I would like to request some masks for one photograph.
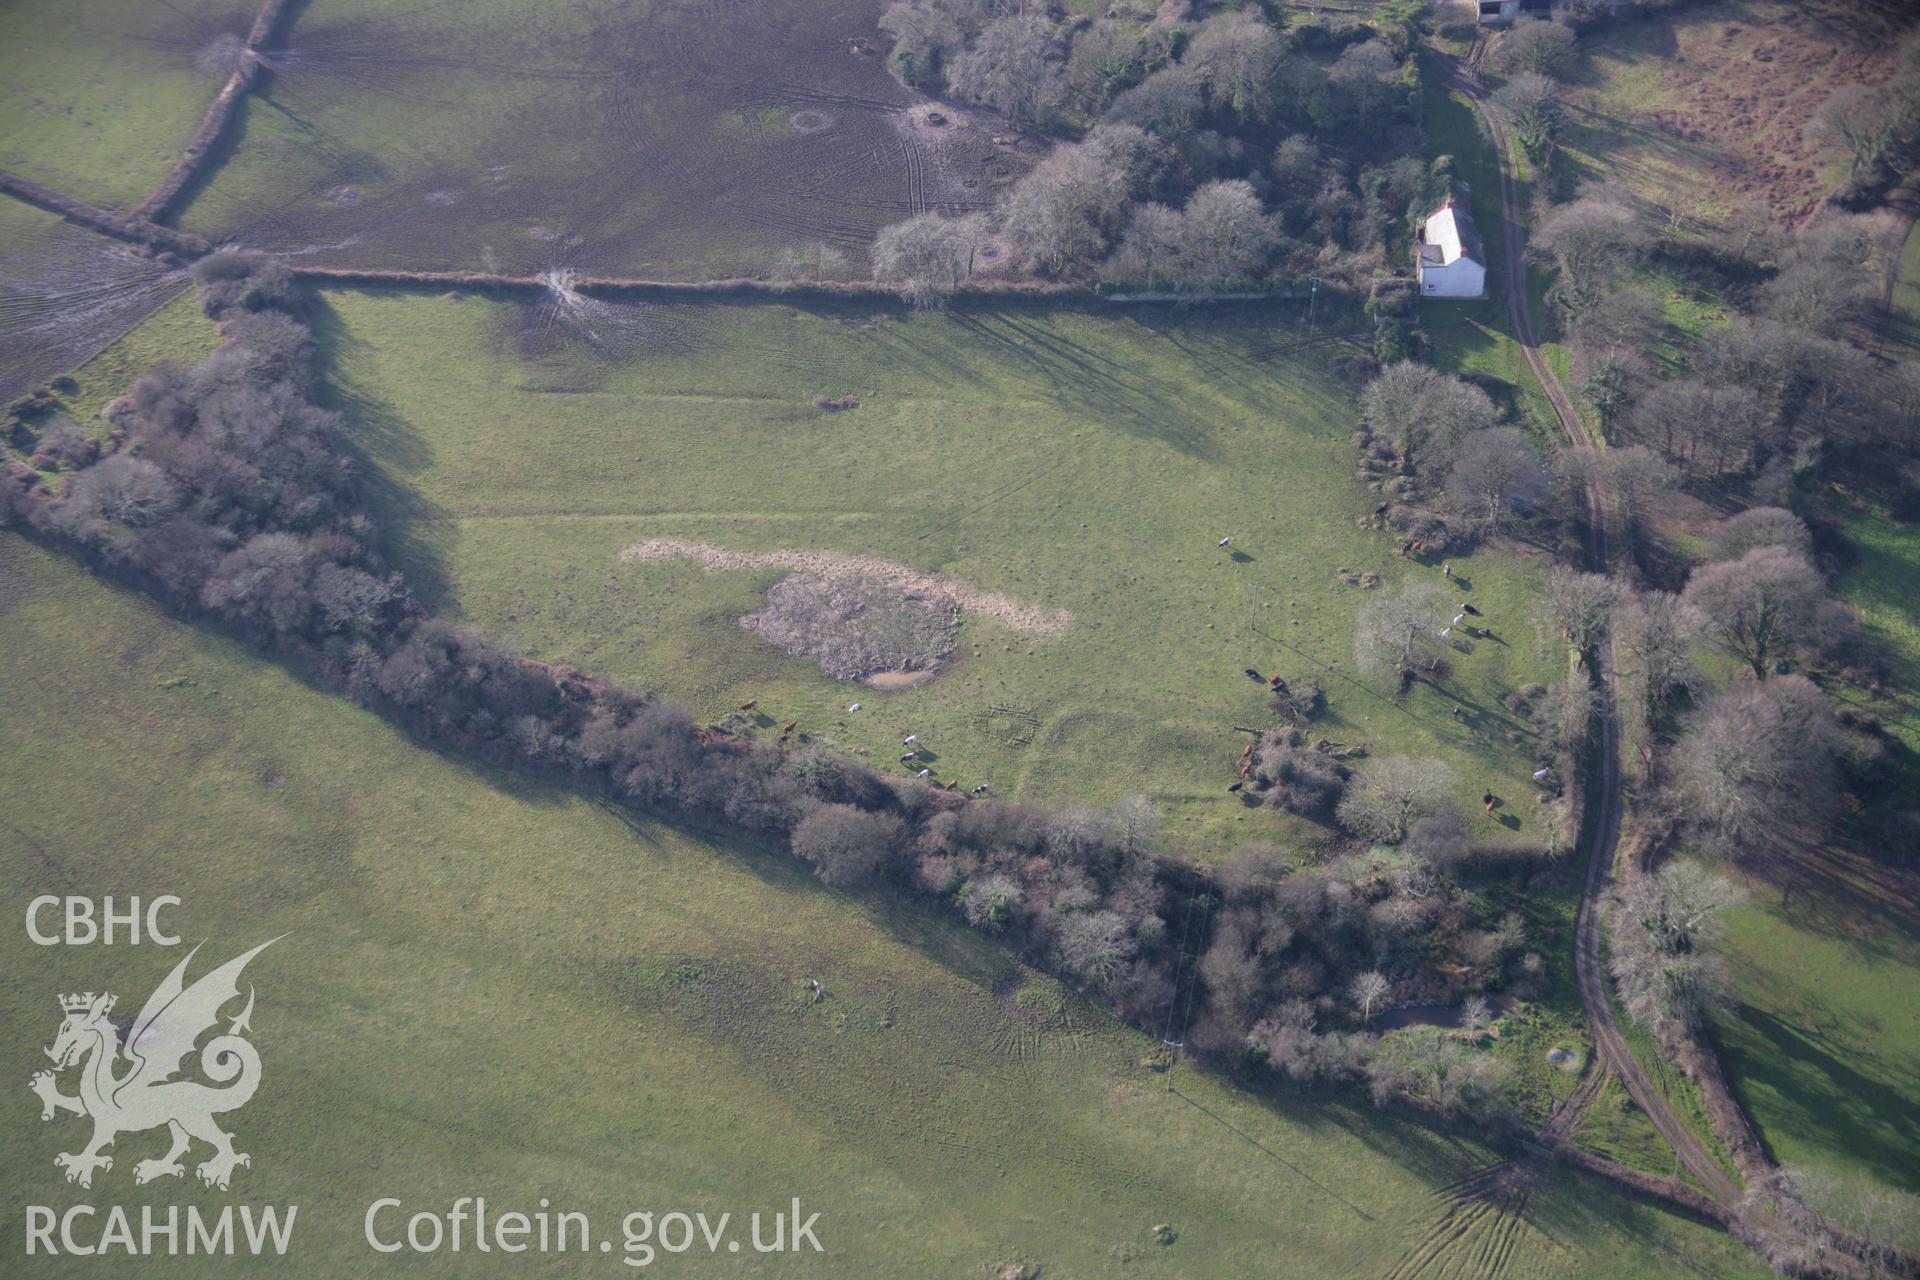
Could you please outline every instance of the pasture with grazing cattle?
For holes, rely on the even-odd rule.
[[[562,788],[444,758],[224,638],[185,624],[7,531],[0,535],[0,754],[14,783],[0,838],[0,872],[9,884],[164,886],[186,901],[173,919],[220,954],[287,933],[248,970],[268,1085],[231,1126],[254,1159],[232,1197],[301,1206],[290,1264],[303,1276],[363,1276],[382,1262],[360,1236],[366,1204],[383,1195],[442,1212],[460,1195],[486,1195],[497,1212],[550,1198],[616,1240],[629,1211],[765,1212],[801,1197],[826,1253],[661,1258],[698,1274],[963,1275],[1026,1262],[1061,1277],[1236,1275],[1317,1268],[1333,1252],[1367,1276],[1428,1262],[1456,1267],[1499,1248],[1512,1275],[1665,1276],[1677,1262],[1716,1278],[1761,1274],[1725,1235],[1572,1176],[1538,1188],[1523,1215],[1481,1211],[1449,1186],[1492,1159],[1472,1136],[1435,1132],[1337,1095],[1254,1095],[1185,1066],[1157,1072],[1151,1041],[964,927],[915,905],[837,894],[771,851],[635,820]],[[36,948],[16,928],[3,941],[10,980],[0,1013],[8,1044],[47,1044],[59,1017],[54,991],[106,985],[134,1005],[177,957],[164,949]],[[23,1076],[8,1096],[4,1195],[18,1203],[114,1198],[217,1209],[230,1195],[166,1182],[134,1190],[129,1167],[161,1134],[128,1134],[91,1193],[62,1185],[50,1161],[80,1121],[42,1124]],[[400,1259],[474,1275],[513,1275],[527,1259],[466,1253]],[[12,1275],[75,1275],[70,1258],[16,1261]],[[245,1257],[194,1261],[196,1275],[249,1274]]]
[[[158,1126],[60,1161],[93,1110],[101,1136],[136,1114],[51,1050],[110,989],[129,1016],[188,948],[57,947],[9,933],[0,1030],[17,1051],[0,1193],[10,1208],[301,1206],[288,1275],[520,1275],[532,1258],[375,1244],[370,1204],[445,1214],[467,1198],[588,1214],[603,1269],[787,1276],[1554,1278],[1898,1274],[1920,1242],[1915,1097],[1914,681],[1920,402],[1920,36],[1893,0],[1560,0],[1553,19],[1498,27],[1458,0],[1274,6],[1206,0],[464,0],[19,0],[0,12],[0,871],[14,919],[38,895],[178,897],[173,924],[210,959],[273,939],[218,1022],[256,1048],[231,1192],[165,1166]],[[626,1215],[771,1213],[817,1213],[821,1251],[643,1250]],[[1451,203],[1478,219],[1487,297],[1424,301],[1419,227]],[[21,1275],[77,1275],[30,1234]],[[226,1068],[217,1041],[181,1070],[197,1090]],[[191,1261],[193,1275],[253,1274],[245,1253]],[[1743,591],[1779,607],[1746,627]]]
[[[1185,855],[1212,862],[1246,840],[1323,839],[1326,833],[1228,793],[1248,727],[1278,727],[1269,694],[1243,668],[1321,685],[1329,708],[1308,733],[1368,750],[1439,754],[1455,769],[1463,802],[1492,789],[1503,803],[1474,833],[1488,844],[1544,839],[1531,725],[1500,700],[1565,671],[1564,646],[1540,624],[1538,559],[1509,544],[1454,558],[1450,584],[1438,558],[1400,558],[1393,534],[1356,526],[1379,502],[1354,479],[1352,392],[1292,303],[1218,310],[961,306],[942,316],[853,306],[599,303],[572,315],[555,302],[326,291],[321,332],[337,388],[410,571],[464,617],[516,640],[534,655],[664,690],[716,722],[751,697],[765,727],[792,721],[897,773],[900,737],[918,734],[924,768],[1010,798],[1102,802],[1144,792],[1167,815],[1170,839]],[[963,605],[956,647],[927,683],[888,691],[837,679],[740,626],[788,570],[774,565],[713,570],[697,556],[626,552],[659,539],[751,554],[788,550],[875,557],[1025,606],[1045,625],[1014,625]],[[1441,583],[1494,634],[1449,655],[1453,673],[1390,700],[1355,674],[1353,614],[1370,597],[1409,581]],[[850,396],[858,409],[819,410],[814,398]]]

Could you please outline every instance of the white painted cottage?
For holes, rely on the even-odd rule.
[[[1417,268],[1421,296],[1441,298],[1483,298],[1486,294],[1486,264],[1483,244],[1469,212],[1450,197],[1443,206],[1429,217],[1416,234]]]

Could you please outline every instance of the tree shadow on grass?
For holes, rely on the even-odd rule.
[[[954,309],[949,319],[979,341],[983,349],[1011,357],[1041,375],[1063,407],[1142,436],[1157,439],[1187,456],[1216,461],[1220,452],[1193,410],[1149,376],[1034,319],[1035,314],[1003,305],[991,311]]]
[[[451,514],[422,494],[412,480],[434,464],[433,449],[422,435],[384,401],[371,395],[344,370],[351,355],[368,347],[317,294],[309,298],[310,322],[314,337],[316,398],[343,418],[340,443],[355,461],[361,499],[378,528],[382,552],[405,576],[412,593],[430,613],[443,613],[454,606],[447,570],[447,550],[456,534]]]
[[[1920,1185],[1920,1150],[1914,1143],[1911,1120],[1914,1079],[1901,1088],[1857,1070],[1848,1060],[1873,1060],[1854,1047],[1836,1042],[1818,1028],[1791,1023],[1743,1001],[1729,1018],[1745,1026],[1752,1039],[1722,1040],[1732,1079],[1750,1115],[1755,1091],[1769,1091],[1788,1106],[1766,1108],[1769,1146],[1778,1147],[1777,1138],[1786,1136],[1862,1166],[1876,1178],[1907,1190]]]

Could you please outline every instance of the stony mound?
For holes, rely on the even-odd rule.
[[[862,575],[823,576],[796,572],[770,588],[764,607],[740,619],[740,625],[792,654],[812,660],[836,679],[859,680],[881,672],[928,670],[952,652],[960,615],[960,602],[942,592],[902,590],[886,580]]]

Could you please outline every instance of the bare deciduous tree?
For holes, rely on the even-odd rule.
[[[1623,203],[1600,197],[1586,197],[1555,209],[1542,220],[1531,241],[1530,252],[1541,255],[1558,267],[1561,279],[1558,291],[1571,312],[1584,312],[1601,298],[1617,274],[1642,258],[1652,239],[1635,214]]]
[[[1373,116],[1386,102],[1394,84],[1401,77],[1401,69],[1390,48],[1379,39],[1347,47],[1329,71],[1328,82],[1338,98],[1353,112],[1361,130],[1367,128]]]
[[[872,252],[875,277],[904,282],[909,300],[918,308],[939,306],[971,272],[972,255],[984,231],[983,221],[976,216],[949,218],[930,212],[881,229]]]
[[[1106,124],[1095,127],[1081,143],[1060,146],[1013,187],[1003,211],[1003,227],[1010,243],[1050,273],[1065,274],[1087,269],[1105,253],[1113,238],[1127,222],[1132,200],[1148,186],[1160,145],[1138,126]]]
[[[1821,824],[1837,799],[1835,755],[1841,738],[1826,696],[1805,677],[1786,674],[1764,684],[1742,682],[1715,696],[1690,719],[1674,758],[1677,789],[1701,846],[1725,854],[1740,853],[1778,831]]]
[[[1735,560],[1713,562],[1694,570],[1682,597],[1702,618],[1706,637],[1726,653],[1748,664],[1757,678],[1765,679],[1778,659],[1798,650],[1817,646],[1825,586],[1818,572],[1803,556],[1781,546],[1759,546]]]
[[[1543,744],[1564,761],[1578,755],[1587,739],[1596,703],[1594,688],[1582,672],[1550,686],[1546,695],[1537,701],[1534,711],[1534,722]]]
[[[968,36],[978,30],[986,6],[976,0],[897,0],[882,13],[878,26],[894,40],[889,62],[895,74],[909,84],[937,91],[943,83],[945,70],[952,58],[964,49]]]
[[[1180,64],[1157,69],[1141,83],[1117,95],[1107,115],[1108,122],[1135,125],[1177,143],[1194,129],[1204,109],[1204,86],[1198,75]]]
[[[1720,560],[1736,560],[1755,548],[1766,546],[1780,547],[1803,558],[1811,557],[1813,539],[1805,522],[1791,512],[1777,507],[1753,507],[1722,522],[1712,535],[1713,556]]]
[[[1501,524],[1511,516],[1536,511],[1547,501],[1550,482],[1529,439],[1520,431],[1510,427],[1495,427],[1468,434],[1460,443],[1445,486],[1450,507],[1462,515],[1487,525]]]
[[[1835,1256],[1847,1256],[1865,1263],[1873,1280],[1890,1280],[1909,1271],[1902,1258],[1920,1251],[1920,1197],[1886,1186],[1865,1175],[1840,1176],[1826,1170],[1787,1164],[1749,1182],[1746,1202],[1783,1218],[1795,1228],[1790,1238],[1772,1242],[1765,1255],[1781,1274],[1813,1273]]]
[[[1518,22],[1495,42],[1487,61],[1498,74],[1513,76],[1529,73],[1550,76],[1564,75],[1572,66],[1578,55],[1578,41],[1574,32],[1562,24],[1538,19],[1526,19]]]
[[[1349,987],[1349,995],[1360,1012],[1361,1019],[1370,1023],[1376,1009],[1383,1005],[1391,995],[1391,981],[1377,969],[1355,975]]]
[[[1609,532],[1629,539],[1635,535],[1652,499],[1671,483],[1671,473],[1665,462],[1644,447],[1634,445],[1604,449],[1585,447],[1574,449],[1567,458],[1570,483],[1583,487],[1590,482],[1597,488]]]
[[[969,49],[953,58],[946,79],[956,96],[1000,110],[1015,120],[1031,124],[1043,123],[1066,96],[1059,28],[1039,11],[1030,10],[996,19],[985,26]]]
[[[794,853],[814,867],[817,875],[829,884],[844,885],[860,882],[881,868],[904,843],[905,827],[899,818],[890,814],[868,811],[842,804],[828,804],[818,807],[794,828],[791,837]]]
[[[1457,782],[1452,770],[1436,759],[1390,754],[1366,759],[1356,769],[1336,813],[1340,823],[1350,831],[1383,844],[1394,844],[1404,839],[1415,820],[1443,809]]]
[[[1692,862],[1677,862],[1632,879],[1619,893],[1611,916],[1610,966],[1626,1011],[1643,1026],[1660,1033],[1692,1023],[1725,1000],[1731,988],[1725,965],[1714,949],[1724,933],[1724,914],[1745,898],[1743,892],[1722,877]]]
[[[1111,989],[1117,979],[1127,971],[1138,945],[1136,936],[1126,920],[1115,911],[1073,912],[1060,921],[1054,936],[1054,945],[1062,966],[1069,972],[1102,989]]]
[[[1409,360],[1388,366],[1361,394],[1362,421],[1377,434],[1406,442],[1421,464],[1441,471],[1450,464],[1460,441],[1470,433],[1495,426],[1499,413],[1484,390]]]
[[[1676,694],[1696,692],[1701,686],[1701,675],[1691,655],[1699,640],[1700,622],[1692,610],[1676,594],[1653,591],[1629,595],[1614,608],[1613,632],[1625,669],[1620,673],[1634,681],[1642,722],[1650,724],[1658,720]]]
[[[1182,212],[1179,235],[1184,272],[1190,278],[1203,281],[1220,281],[1257,276],[1262,272],[1277,240],[1277,230],[1250,184],[1238,179],[1206,183],[1192,194]]]
[[[1021,903],[1023,891],[1018,881],[1009,876],[997,873],[970,880],[962,887],[957,900],[964,918],[975,928],[992,931],[1005,926]]]
[[[139,527],[157,523],[176,507],[181,499],[178,487],[159,466],[143,459],[116,452],[84,470],[72,481],[63,513],[70,519],[83,513],[86,518]]]
[[[1310,136],[1294,133],[1282,141],[1276,149],[1270,166],[1273,177],[1285,191],[1296,193],[1317,187],[1322,156],[1320,147]]]
[[[1123,280],[1143,280],[1151,289],[1157,280],[1177,275],[1179,266],[1178,255],[1181,245],[1182,218],[1180,212],[1163,204],[1150,202],[1135,206],[1120,248],[1106,266],[1106,274],[1111,278]]]
[[[1554,621],[1570,644],[1583,652],[1593,646],[1605,632],[1608,616],[1615,598],[1615,583],[1605,575],[1580,572],[1556,565],[1548,574],[1546,587],[1548,600]]]
[[[1515,76],[1494,93],[1491,100],[1496,110],[1500,112],[1529,155],[1539,159],[1551,154],[1562,114],[1557,85],[1548,76],[1534,72],[1524,72]]]
[[[1180,61],[1204,80],[1215,108],[1225,107],[1244,119],[1258,121],[1266,119],[1273,110],[1279,72],[1286,50],[1280,35],[1255,7],[1213,15],[1199,26]]]
[[[1779,439],[1780,428],[1770,407],[1750,384],[1711,383],[1699,378],[1681,378],[1658,384],[1635,404],[1625,419],[1629,435],[1680,464],[1688,472],[1705,478],[1748,469]]]
[[[1808,132],[1818,140],[1831,141],[1843,147],[1849,154],[1850,176],[1876,169],[1892,147],[1901,125],[1900,115],[1894,104],[1876,87],[1859,84],[1847,84],[1835,89],[1814,112],[1807,125]]]
[[[1449,598],[1445,591],[1431,583],[1411,583],[1363,604],[1357,612],[1354,645],[1357,666],[1370,676],[1406,675],[1439,650],[1438,633],[1442,626]]]
[[[1073,91],[1095,111],[1104,111],[1115,95],[1132,85],[1142,73],[1143,41],[1137,32],[1116,21],[1104,19],[1090,24],[1075,35],[1066,66],[1066,79]]]

